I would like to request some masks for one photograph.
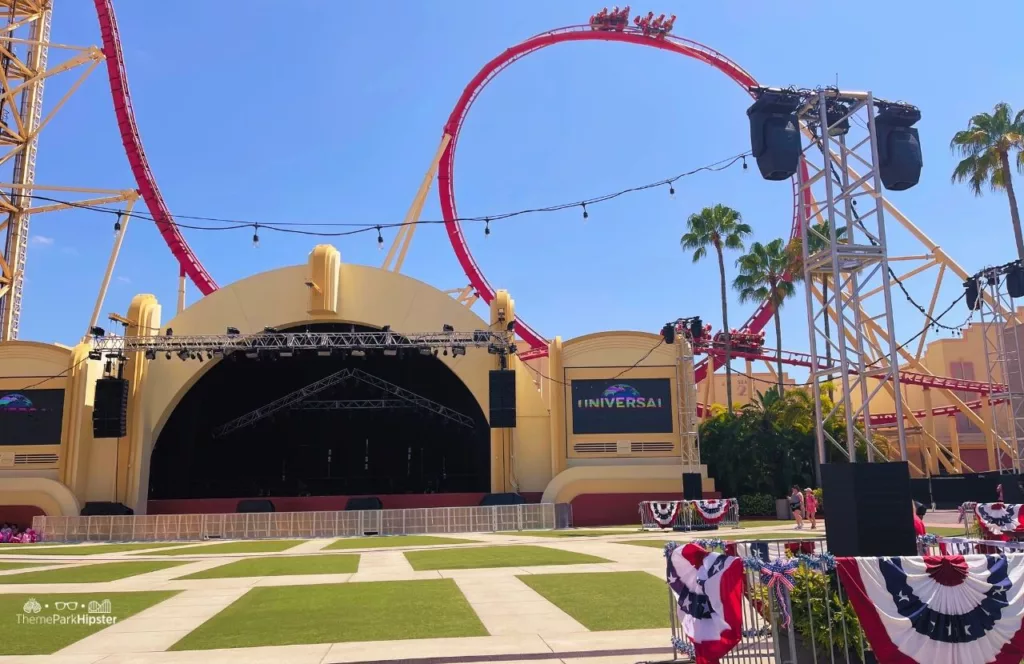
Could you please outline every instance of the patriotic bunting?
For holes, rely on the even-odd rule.
[[[711,500],[698,500],[692,501],[692,503],[705,522],[711,524],[715,524],[723,520],[727,513],[730,503],[730,499],[713,499]]]
[[[668,502],[650,502],[648,506],[652,520],[662,528],[671,527],[679,511],[680,501],[670,501]]]
[[[995,503],[980,503],[976,505],[975,512],[980,526],[985,530],[997,536],[1018,531],[1021,526],[1019,518],[1021,505],[997,502]]]
[[[885,664],[1019,664],[1024,658],[1024,556],[971,555],[892,558],[840,558],[837,562],[841,579],[878,662]]]
[[[739,558],[705,550],[696,544],[688,543],[667,553],[668,562],[667,581],[677,598],[677,610],[684,634],[692,647],[695,664],[716,664],[739,643],[742,633],[743,564]]]

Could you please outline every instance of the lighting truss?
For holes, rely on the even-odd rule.
[[[347,399],[345,400],[307,400],[292,405],[290,410],[309,410],[318,411],[325,410],[329,411],[338,410],[389,410],[414,408],[413,404],[401,399]]]
[[[290,408],[331,387],[350,379],[355,379],[403,401],[413,407],[426,410],[458,424],[470,428],[474,426],[472,418],[454,410],[359,369],[343,369],[228,422],[214,429],[213,434],[214,438],[222,437],[239,429],[250,426],[263,419],[286,408]]]
[[[841,450],[852,462],[859,442],[865,444],[869,462],[879,452],[874,444],[870,413],[871,400],[884,388],[892,395],[895,407],[895,432],[902,460],[908,460],[899,374],[890,291],[890,273],[885,230],[885,220],[875,124],[876,102],[870,92],[842,92],[832,88],[800,92],[802,100],[797,112],[806,141],[802,151],[804,168],[798,169],[797,182],[802,204],[798,205],[811,358],[811,381],[816,412],[816,429],[819,458],[824,459],[826,440]],[[824,348],[830,348],[842,385],[831,412],[822,412],[820,381],[836,375],[836,369],[821,363]],[[845,418],[845,441],[836,440],[823,425],[836,416]],[[878,286],[884,299],[868,313],[864,295]],[[825,278],[831,286],[827,297],[815,297],[815,285]],[[827,316],[835,322],[834,334],[825,335],[822,326]],[[858,178],[851,175],[853,164],[862,170]],[[877,355],[873,361],[867,347],[873,347]],[[880,380],[869,386],[869,378]]]
[[[493,354],[507,354],[515,351],[510,334],[493,332],[488,330],[479,330],[471,332],[436,332],[413,334],[403,334],[387,331],[357,332],[324,332],[268,333],[249,335],[115,336],[94,337],[93,351],[108,352],[184,352],[189,353],[208,352],[226,354],[236,351],[403,350],[428,350],[458,347],[486,348]]]
[[[1006,290],[1006,278],[1011,271],[1020,269],[1019,264],[1012,263],[1004,266],[986,268],[973,277],[979,288],[977,305],[981,321],[986,370],[986,378],[991,386],[988,401],[994,432],[1012,447],[1011,463],[1013,471],[1020,472],[1021,447],[1024,442],[1024,370],[1022,362],[1021,326],[1017,320],[1005,313],[1015,311],[1015,303]],[[997,448],[995,456],[995,465],[1000,472],[1012,470],[1004,466],[1002,453]]]

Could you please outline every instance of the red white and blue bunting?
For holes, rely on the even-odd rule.
[[[662,528],[666,528],[671,527],[679,511],[680,505],[680,501],[670,501],[666,502],[651,502],[647,504],[652,520]]]
[[[1020,512],[1022,505],[997,502],[995,503],[980,503],[975,506],[975,512],[980,525],[989,532],[995,535],[1015,532],[1021,529],[1020,518]]]
[[[1019,664],[1024,658],[1024,556],[971,555],[912,558],[838,558],[837,563],[841,579],[878,662],[882,664]]]
[[[673,644],[677,649],[691,654],[698,664],[716,664],[740,642],[742,634],[743,564],[740,558],[706,550],[695,544],[689,543],[684,546],[666,547],[667,569],[667,582],[677,598],[677,612],[687,642]]]
[[[707,524],[715,524],[723,520],[728,513],[728,509],[731,503],[731,499],[712,499],[710,500],[699,500],[691,501],[694,507]]]

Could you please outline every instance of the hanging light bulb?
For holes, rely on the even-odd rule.
[[[378,232],[377,242],[378,250],[383,252],[384,244],[384,240],[381,233],[381,227],[377,226],[376,228]]]
[[[673,185],[670,181],[669,184],[669,193],[671,198],[674,199],[675,197],[675,190]]]
[[[122,214],[118,213],[115,220],[114,229],[114,235],[115,239],[120,235],[122,228],[121,219],[121,215]]]
[[[589,215],[586,207],[586,203],[581,203],[581,204],[583,211],[582,215],[584,220],[588,219]]]
[[[746,161],[745,156],[742,156],[742,168],[745,170],[749,169]]]
[[[485,238],[490,235],[491,232],[489,227],[489,223],[490,221],[488,217],[486,220],[485,218],[485,227],[484,232]]]
[[[252,240],[254,248],[259,248],[259,242],[260,242],[258,234],[258,224],[254,224],[254,234]]]

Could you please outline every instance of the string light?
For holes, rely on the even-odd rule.
[[[259,238],[258,233],[259,224],[254,224],[254,234],[252,239],[253,247],[255,248],[259,248],[259,244],[260,242]]]
[[[485,220],[485,225],[484,232],[485,238],[490,235],[491,231],[489,227],[490,219],[488,218],[486,219]]]
[[[747,171],[748,167],[747,163],[745,157],[746,156],[742,156],[742,169]]]
[[[378,233],[377,242],[378,250],[383,252],[384,244],[384,239],[383,239],[380,226],[377,226],[376,229]]]
[[[670,181],[669,184],[669,193],[671,198],[674,199],[675,197],[675,190],[673,185]]]
[[[581,204],[583,211],[582,215],[584,220],[588,219],[589,215],[587,209],[586,202],[582,203]]]
[[[119,237],[122,229],[121,219],[121,215],[122,214],[118,213],[115,220],[114,229],[114,235],[115,239]]]

